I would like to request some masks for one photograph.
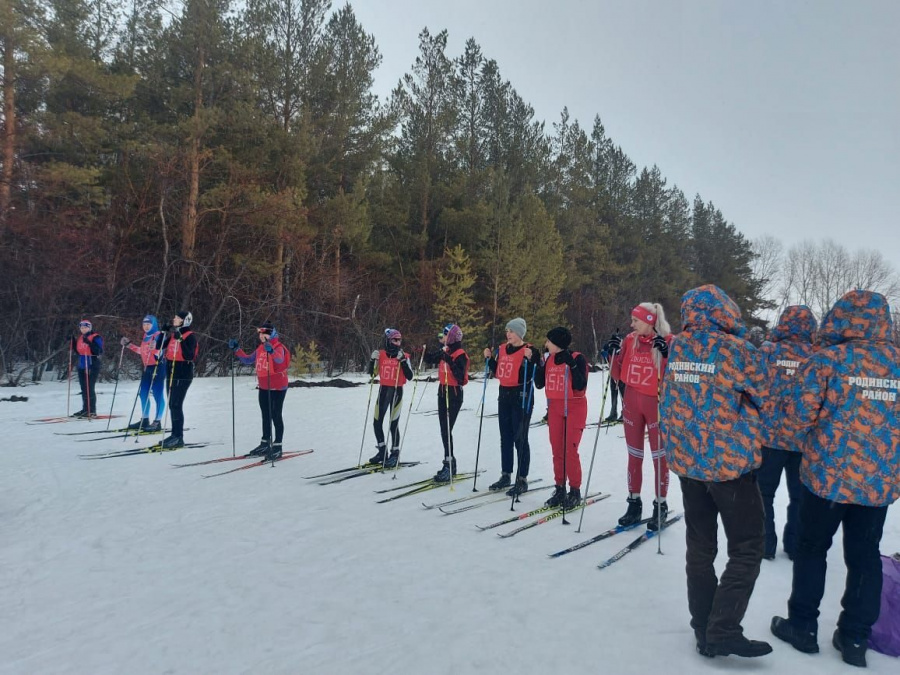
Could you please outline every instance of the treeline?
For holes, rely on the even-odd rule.
[[[418,56],[387,102],[373,94],[373,75],[380,62],[378,47],[349,5],[333,9],[329,0],[187,0],[174,6],[155,0],[0,0],[4,110],[0,183],[0,348],[4,362],[39,360],[57,348],[81,316],[89,316],[105,335],[134,334],[145,312],[166,318],[182,307],[193,311],[206,371],[228,360],[223,340],[268,317],[292,345],[316,344],[323,361],[339,369],[362,363],[387,325],[401,328],[409,345],[425,343],[447,320],[461,323],[470,346],[500,341],[505,320],[522,314],[534,340],[559,321],[571,325],[579,348],[593,354],[595,338],[627,325],[629,308],[641,300],[661,301],[677,326],[679,297],[701,281],[720,284],[750,316],[762,303],[751,245],[710,200],[687,196],[655,167],[638,168],[607,134],[598,117],[585,129],[564,110],[548,129],[473,39],[459,55],[447,54],[447,33],[420,32]]]

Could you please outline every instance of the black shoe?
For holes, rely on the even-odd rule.
[[[789,644],[799,651],[804,653],[811,654],[819,652],[819,646],[817,642],[817,636],[815,631],[806,631],[801,629],[787,619],[777,616],[771,619],[770,629],[773,635]]]
[[[512,485],[510,473],[503,472],[498,480],[494,483],[489,486],[489,490],[494,491],[498,491],[509,487]]]
[[[618,520],[619,526],[630,526],[639,523],[642,519],[642,501],[640,497],[630,498],[627,498],[628,507],[626,513]]]
[[[582,504],[582,497],[579,489],[571,488],[569,493],[566,498],[565,507],[568,510],[574,509]]]
[[[134,423],[130,424],[127,428],[129,430],[145,430],[149,427],[150,423],[148,418],[144,418]]]
[[[85,410],[81,410],[72,414],[71,417],[76,418],[80,418],[87,417],[87,413]]]
[[[184,446],[184,442],[182,436],[177,436],[171,435],[163,440],[161,444],[160,444],[162,448],[169,449],[179,448]]]
[[[248,453],[247,452],[247,456],[264,456],[269,449],[270,445],[270,440],[263,438],[258,446],[257,446]]]
[[[385,459],[387,452],[386,446],[383,444],[379,444],[377,447],[377,453],[367,460],[369,464],[375,464],[382,465]]]
[[[770,644],[763,641],[750,640],[742,635],[738,637],[719,642],[707,642],[707,648],[713,656],[726,656],[733,655],[748,658],[763,656],[772,652],[772,648]]]
[[[656,531],[659,529],[660,521],[663,525],[666,521],[668,513],[668,507],[666,501],[660,502],[654,499],[653,506],[653,512],[651,518],[647,524],[647,529],[651,531]]]
[[[399,460],[399,449],[394,447],[384,462],[384,468],[396,468],[398,464]]]
[[[772,554],[766,553],[763,555],[763,559],[771,561],[775,560],[775,554]]]
[[[451,479],[451,468],[449,460],[444,460],[442,467],[433,477],[434,482],[439,483],[449,483]]]
[[[619,421],[618,415],[614,412],[602,420],[604,424],[613,424]]]
[[[705,628],[701,629],[694,629],[696,641],[696,650],[701,655],[708,658],[714,658],[715,654],[709,649],[706,639],[705,632]]]
[[[273,443],[270,447],[268,451],[264,456],[263,461],[272,462],[281,458],[282,456],[282,443]]]
[[[840,633],[840,629],[836,629],[833,635],[832,644],[841,654],[844,662],[850,665],[858,667],[867,667],[866,656],[867,646],[866,641],[855,642]]]
[[[511,497],[517,497],[525,494],[528,490],[528,486],[527,479],[522,477],[517,477],[515,484],[506,492],[506,496]]]
[[[554,507],[552,508],[563,506],[567,499],[567,495],[564,486],[556,484],[554,492],[549,499],[545,502],[545,506]]]

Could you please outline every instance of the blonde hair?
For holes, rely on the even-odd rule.
[[[657,334],[665,338],[671,334],[671,328],[666,319],[663,307],[658,303],[643,302],[637,305],[653,313],[657,318],[653,328]],[[656,366],[658,370],[661,366],[661,354],[656,350],[652,350],[652,355],[655,367]]]

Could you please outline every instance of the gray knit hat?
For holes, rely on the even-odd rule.
[[[524,339],[526,332],[526,323],[524,319],[520,317],[518,317],[509,321],[506,325],[506,330],[514,332],[520,339]]]

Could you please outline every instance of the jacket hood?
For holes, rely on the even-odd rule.
[[[815,317],[811,309],[804,305],[794,305],[786,308],[781,315],[769,338],[771,342],[788,341],[813,343],[817,326]]]
[[[742,319],[740,310],[734,301],[720,288],[712,284],[708,284],[688,291],[681,298],[681,316],[683,329],[713,328],[742,338],[746,332],[746,327]]]
[[[892,321],[889,304],[884,296],[876,292],[863,290],[852,290],[839,299],[823,319],[819,334],[819,342],[824,345],[833,345],[852,340],[866,340],[880,342],[889,342],[892,331]]]
[[[159,328],[158,323],[156,316],[152,315],[148,315],[144,317],[143,322],[149,322],[151,325],[151,329],[145,332],[145,339],[148,339],[155,334],[159,332]]]

